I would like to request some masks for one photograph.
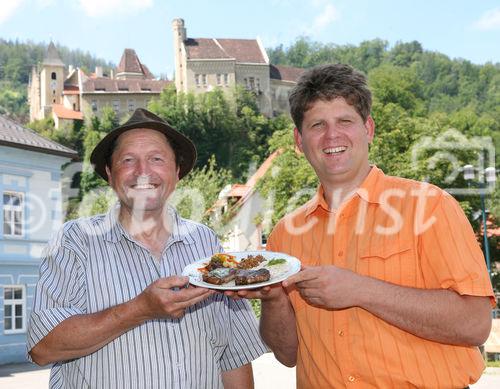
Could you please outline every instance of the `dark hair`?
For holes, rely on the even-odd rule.
[[[365,122],[370,114],[372,100],[370,91],[367,84],[365,75],[346,64],[328,64],[314,67],[304,72],[291,92],[289,99],[291,115],[295,125],[300,132],[302,129],[302,124],[305,112],[310,109],[312,104],[318,100],[330,101],[338,97],[343,97],[348,103],[354,107],[357,112]]]
[[[176,147],[176,143],[167,137],[166,134],[162,133],[163,132],[157,131],[164,135],[167,142],[174,152],[176,167],[179,167],[183,160],[183,158],[180,154],[179,156],[178,147]],[[110,169],[111,169],[112,163],[112,156],[118,144],[118,139],[121,137],[119,136],[115,138],[111,144],[110,148],[108,149],[106,157],[105,156],[106,166]]]

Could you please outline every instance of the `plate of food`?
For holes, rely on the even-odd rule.
[[[283,281],[300,270],[301,264],[297,258],[283,253],[267,251],[243,251],[241,252],[217,253],[209,257],[197,261],[186,266],[181,275],[188,276],[191,284],[202,287],[221,290],[235,290],[259,288],[265,286],[274,284]]]

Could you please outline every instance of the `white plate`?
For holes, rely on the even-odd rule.
[[[241,252],[227,252],[226,254],[234,255],[236,260],[240,261],[250,255],[262,255],[268,261],[272,259],[279,258],[287,259],[288,268],[285,272],[272,277],[268,281],[246,285],[234,285],[234,281],[221,285],[217,285],[204,282],[202,278],[202,274],[198,269],[207,265],[212,257],[204,258],[188,265],[183,270],[182,275],[190,277],[190,283],[194,285],[211,289],[224,290],[231,290],[252,289],[274,284],[283,281],[300,270],[301,264],[297,258],[280,252],[262,251],[243,251]],[[270,267],[265,268],[270,269]]]

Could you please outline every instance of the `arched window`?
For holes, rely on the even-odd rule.
[[[51,74],[51,78],[52,80],[56,80],[57,79],[56,74],[57,73],[53,72]]]

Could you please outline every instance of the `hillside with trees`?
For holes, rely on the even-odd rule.
[[[486,167],[493,165],[498,171],[500,150],[500,64],[477,65],[463,59],[451,59],[442,54],[424,50],[419,42],[399,43],[390,49],[386,41],[376,40],[364,42],[357,46],[341,46],[313,42],[306,38],[301,38],[288,48],[281,46],[268,50],[271,62],[286,65],[304,67],[327,63],[345,62],[363,71],[367,76],[373,95],[373,105],[372,112],[376,125],[375,139],[370,148],[370,159],[388,174],[430,182],[455,194],[472,223],[476,231],[482,230],[477,211],[481,208],[479,195],[460,195],[460,189],[468,188],[460,169],[467,164]],[[265,177],[259,185],[263,195],[276,198],[271,226],[287,212],[301,204],[311,197],[318,183],[313,171],[303,157],[297,154],[293,146],[292,125],[288,130],[276,132],[270,140],[270,152],[280,148],[286,150],[275,162],[280,169]],[[500,186],[497,182],[495,189],[486,199],[493,226],[500,224]],[[489,242],[493,260],[500,260],[500,242],[498,237],[491,237]]]
[[[29,118],[29,108],[27,102],[27,89],[31,72],[32,66],[36,65],[42,61],[45,55],[48,44],[42,43],[11,41],[0,39],[0,113],[8,116],[26,125]],[[114,67],[111,63],[107,62],[79,49],[74,50],[66,47],[57,45],[58,51],[63,62],[68,65],[72,65],[87,70],[92,70],[97,66],[102,66],[106,68]]]
[[[491,156],[498,170],[500,148],[500,64],[476,65],[465,59],[451,59],[443,54],[425,50],[419,42],[398,43],[391,48],[386,41],[377,39],[354,45],[323,44],[300,37],[295,43],[286,48],[281,45],[267,50],[272,63],[307,68],[318,64],[342,62],[350,64],[366,74],[373,93],[373,116],[376,123],[376,137],[370,149],[370,160],[389,174],[427,181],[452,191],[467,186],[459,169],[466,164],[478,165],[480,153],[487,161]],[[304,158],[297,154],[293,146],[292,123],[288,117],[267,118],[260,113],[252,93],[237,88],[230,99],[218,89],[202,95],[179,94],[172,88],[166,88],[158,99],[151,102],[149,108],[191,138],[198,147],[199,156],[195,171],[185,180],[181,181],[179,191],[185,194],[197,189],[205,196],[203,209],[194,209],[187,196],[180,196],[176,203],[182,214],[188,216],[195,214],[202,218],[223,187],[229,183],[244,182],[251,166],[259,165],[271,152],[280,149],[285,150],[275,161],[276,168],[259,182],[262,195],[275,197],[270,227],[286,212],[305,202],[315,190],[318,181]],[[79,198],[74,200],[69,217],[101,211],[108,206],[113,197],[108,191],[98,191],[105,183],[94,175],[88,163],[88,157],[93,147],[118,122],[111,109],[99,118],[90,118],[82,128],[66,134],[55,131],[51,121],[31,124],[32,128],[79,151],[84,163],[84,172],[73,184],[81,188]],[[45,45],[0,41],[0,111],[22,120],[27,114],[26,89],[31,66],[43,58]],[[59,48],[63,62],[92,69],[96,65],[108,66],[105,62],[82,52]],[[481,230],[479,220],[475,219],[480,200],[477,195],[457,196],[477,232]],[[498,183],[493,193],[487,197],[487,207],[494,223],[498,224],[500,212],[500,192]],[[492,257],[499,260],[499,241],[490,238]]]

